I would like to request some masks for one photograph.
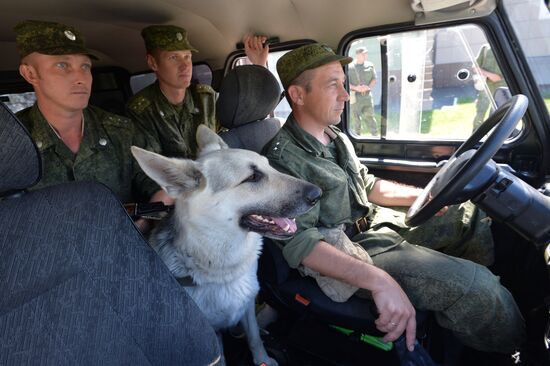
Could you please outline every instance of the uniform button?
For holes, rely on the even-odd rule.
[[[199,111],[198,107],[197,109],[196,107],[194,110],[194,113],[198,113]]]
[[[107,140],[104,138],[100,138],[99,143],[101,146],[106,146],[107,144]]]
[[[281,142],[277,142],[276,145],[279,145],[280,143]]]
[[[41,148],[43,145],[44,144],[40,141],[37,141],[36,144],[38,148]]]
[[[163,111],[159,111],[160,116],[163,117],[164,117],[164,112]]]
[[[274,151],[278,149],[277,147],[274,147],[273,151],[274,149]]]

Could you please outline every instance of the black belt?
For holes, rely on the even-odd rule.
[[[370,214],[357,219],[353,224],[347,226],[345,230],[344,231],[345,233],[350,239],[357,235],[357,234],[362,233],[369,230],[372,219]]]

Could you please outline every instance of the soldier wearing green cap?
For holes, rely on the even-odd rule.
[[[127,105],[127,114],[144,130],[153,150],[166,156],[190,158],[194,157],[196,153],[195,133],[199,124],[204,124],[216,131],[215,114],[215,92],[209,85],[191,85],[192,71],[192,52],[198,52],[190,43],[185,29],[171,25],[152,25],[143,29],[141,33],[145,43],[147,64],[156,73],[157,81],[142,90],[130,99]]]
[[[433,311],[439,324],[448,329],[464,344],[483,351],[512,352],[522,342],[525,335],[525,323],[511,295],[488,269],[474,262],[449,255],[454,254],[488,264],[492,261],[492,241],[487,218],[470,203],[443,209],[434,217],[418,228],[410,229],[404,224],[403,213],[383,206],[410,206],[422,190],[376,178],[361,164],[348,137],[335,127],[349,98],[345,85],[343,66],[351,62],[351,58],[335,54],[329,47],[319,44],[311,44],[293,50],[279,59],[277,69],[293,112],[279,132],[264,148],[264,153],[276,169],[318,185],[323,191],[322,199],[308,213],[296,219],[298,230],[292,239],[280,242],[289,265],[315,277],[327,295],[343,301],[358,289],[369,291],[380,313],[375,326],[385,334],[385,341],[394,340],[405,332],[409,351],[413,348],[416,329],[415,308]],[[373,264],[366,260],[368,256],[355,254],[358,248],[347,248],[358,243],[369,254]],[[352,244],[333,243],[334,238],[347,236]],[[330,278],[329,288],[323,288]]]
[[[354,132],[360,135],[365,132],[369,133],[373,136],[377,136],[377,123],[374,114],[374,107],[372,91],[376,83],[377,77],[373,62],[368,61],[368,52],[366,48],[358,48],[355,52],[355,62],[351,64],[348,70],[350,89],[355,98],[354,103],[350,103],[352,128]]]
[[[137,144],[146,148],[144,138],[129,119],[109,113],[98,108],[88,105],[92,86],[91,59],[96,57],[85,47],[82,35],[75,28],[58,23],[29,20],[18,23],[15,28],[17,46],[21,55],[20,74],[33,86],[37,99],[34,106],[19,112],[17,116],[28,129],[41,153],[42,161],[42,179],[36,186],[37,188],[68,181],[94,180],[105,184],[115,193],[122,202],[133,202],[151,197],[155,200],[163,198],[169,203],[167,196],[158,186],[143,173],[130,154],[130,146]]]

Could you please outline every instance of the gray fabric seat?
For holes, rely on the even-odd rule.
[[[230,147],[250,150],[260,153],[264,145],[275,136],[281,126],[281,121],[276,118],[266,118],[275,108],[280,101],[281,90],[276,79],[268,69],[255,65],[246,65],[234,68],[227,74],[222,83],[216,107],[218,119],[223,127],[229,130],[219,134]]]
[[[108,188],[96,182],[67,183],[28,192],[24,191],[39,179],[41,169],[39,153],[24,128],[4,105],[0,102],[0,198],[0,248],[0,365],[209,365],[221,356],[218,341],[214,331],[195,304],[179,285],[153,250],[148,246],[116,198]]]

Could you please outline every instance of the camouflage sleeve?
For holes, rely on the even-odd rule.
[[[376,177],[372,174],[368,173],[368,168],[362,164],[360,166],[360,174],[363,180],[364,184],[364,187],[367,197],[374,187],[378,178]]]
[[[126,114],[132,121],[134,125],[139,130],[140,138],[139,136],[140,141],[144,141],[144,149],[158,153],[162,152],[160,141],[157,130],[154,127],[152,122],[154,117],[153,117],[149,107],[150,105],[150,101],[144,97],[136,94],[128,103],[126,107]]]
[[[485,46],[484,44],[480,49],[476,59],[476,63],[479,67],[483,68],[484,61],[487,48],[486,44]]]
[[[355,69],[354,65],[350,65],[348,69],[348,76],[350,85],[359,85],[359,82],[357,76],[357,72]]]
[[[145,174],[135,159],[132,159],[133,165],[133,171],[132,190],[136,193],[134,196],[139,198],[139,201],[147,202],[152,195],[161,189],[161,187]],[[155,151],[150,145],[149,141],[138,124],[134,124],[134,128],[133,145],[151,151]]]
[[[304,258],[308,256],[319,241],[324,240],[324,236],[319,231],[316,226],[319,220],[320,209],[321,205],[318,201],[315,206],[309,211],[307,213],[296,218],[297,232],[291,239],[284,241],[277,241],[277,243],[283,247],[282,252],[290,267],[297,268],[301,263]],[[300,178],[301,177],[294,172],[290,171],[284,166],[278,163],[276,159],[270,160],[270,164],[276,169],[281,172]]]

